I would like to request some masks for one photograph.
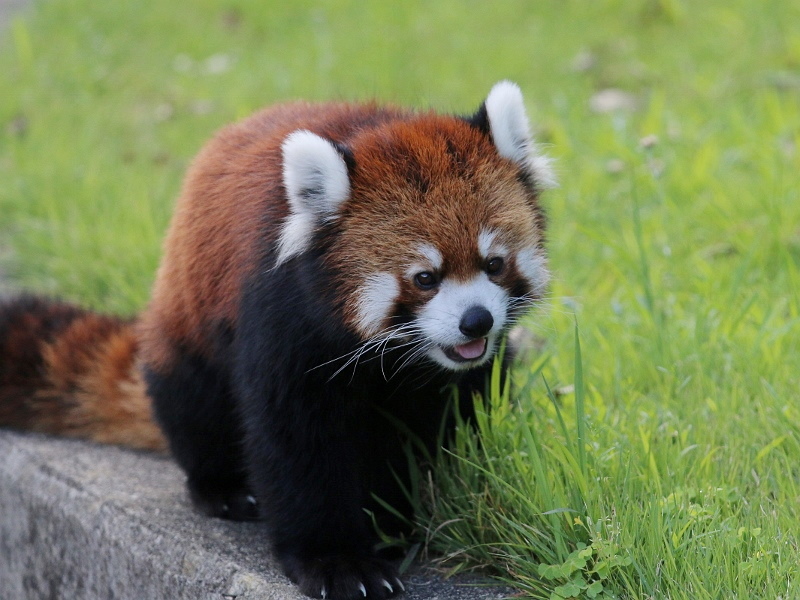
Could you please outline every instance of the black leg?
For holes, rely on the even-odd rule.
[[[380,452],[380,448],[365,449],[365,439],[370,437],[369,422],[350,398],[333,396],[330,389],[314,388],[308,383],[290,382],[274,382],[270,389],[260,388],[259,392],[250,391],[244,395],[247,449],[246,456],[252,484],[263,506],[263,514],[268,524],[273,545],[289,577],[294,580],[305,594],[318,598],[374,598],[379,600],[391,597],[403,590],[394,562],[379,558],[375,552],[377,537],[364,508],[371,504],[368,486],[370,462],[376,458],[369,453]]]
[[[234,408],[227,376],[221,369],[212,367],[204,359],[184,353],[168,372],[161,373],[145,368],[148,391],[153,399],[157,419],[167,435],[173,455],[188,476],[187,484],[191,498],[198,510],[210,516],[240,520],[258,519],[257,501],[247,485],[241,448],[242,433]]]

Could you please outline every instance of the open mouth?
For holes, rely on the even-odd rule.
[[[469,342],[451,347],[442,348],[445,355],[451,360],[458,363],[473,361],[479,359],[485,354],[487,347],[487,338],[480,338]]]

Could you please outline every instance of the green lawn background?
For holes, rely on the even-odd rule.
[[[513,409],[504,409],[494,389],[495,412],[485,419],[482,446],[465,434],[434,492],[421,491],[429,547],[453,570],[490,565],[532,597],[798,598],[800,470],[800,174],[800,3],[706,0],[423,2],[120,1],[44,0],[13,22],[0,46],[0,253],[3,268],[20,286],[63,296],[102,310],[131,314],[145,306],[173,202],[190,159],[216,128],[271,102],[293,98],[382,100],[461,113],[474,111],[495,81],[508,78],[520,83],[539,138],[554,157],[562,186],[544,198],[550,217],[549,245],[555,279],[548,308],[530,320],[536,346],[517,371],[518,396]],[[629,106],[609,112],[596,111],[597,93],[621,89]]]

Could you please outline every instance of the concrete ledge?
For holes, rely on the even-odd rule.
[[[0,430],[0,598],[6,599],[169,600],[227,599],[300,600],[305,598],[280,572],[272,557],[260,524],[236,523],[202,517],[192,510],[183,488],[184,476],[171,459],[118,448]],[[461,585],[416,574],[406,578],[408,600],[473,600],[505,597],[503,590]]]

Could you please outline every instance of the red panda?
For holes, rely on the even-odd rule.
[[[481,390],[503,337],[520,316],[541,299],[548,281],[540,192],[554,183],[550,164],[533,143],[520,89],[512,82],[497,83],[474,116],[460,117],[368,104],[284,104],[269,108],[220,132],[200,153],[189,171],[170,226],[149,306],[136,321],[126,322],[39,299],[25,298],[0,305],[0,424],[152,449],[167,447],[186,473],[190,497],[201,511],[217,517],[265,520],[271,543],[288,576],[310,597],[339,599],[392,597],[404,590],[395,563],[375,550],[377,538],[365,509],[373,512],[384,532],[398,532],[403,526],[375,497],[408,515],[410,508],[401,483],[409,476],[404,444],[411,434],[432,450],[454,421],[448,409],[456,387],[461,415],[470,417],[473,390]]]

